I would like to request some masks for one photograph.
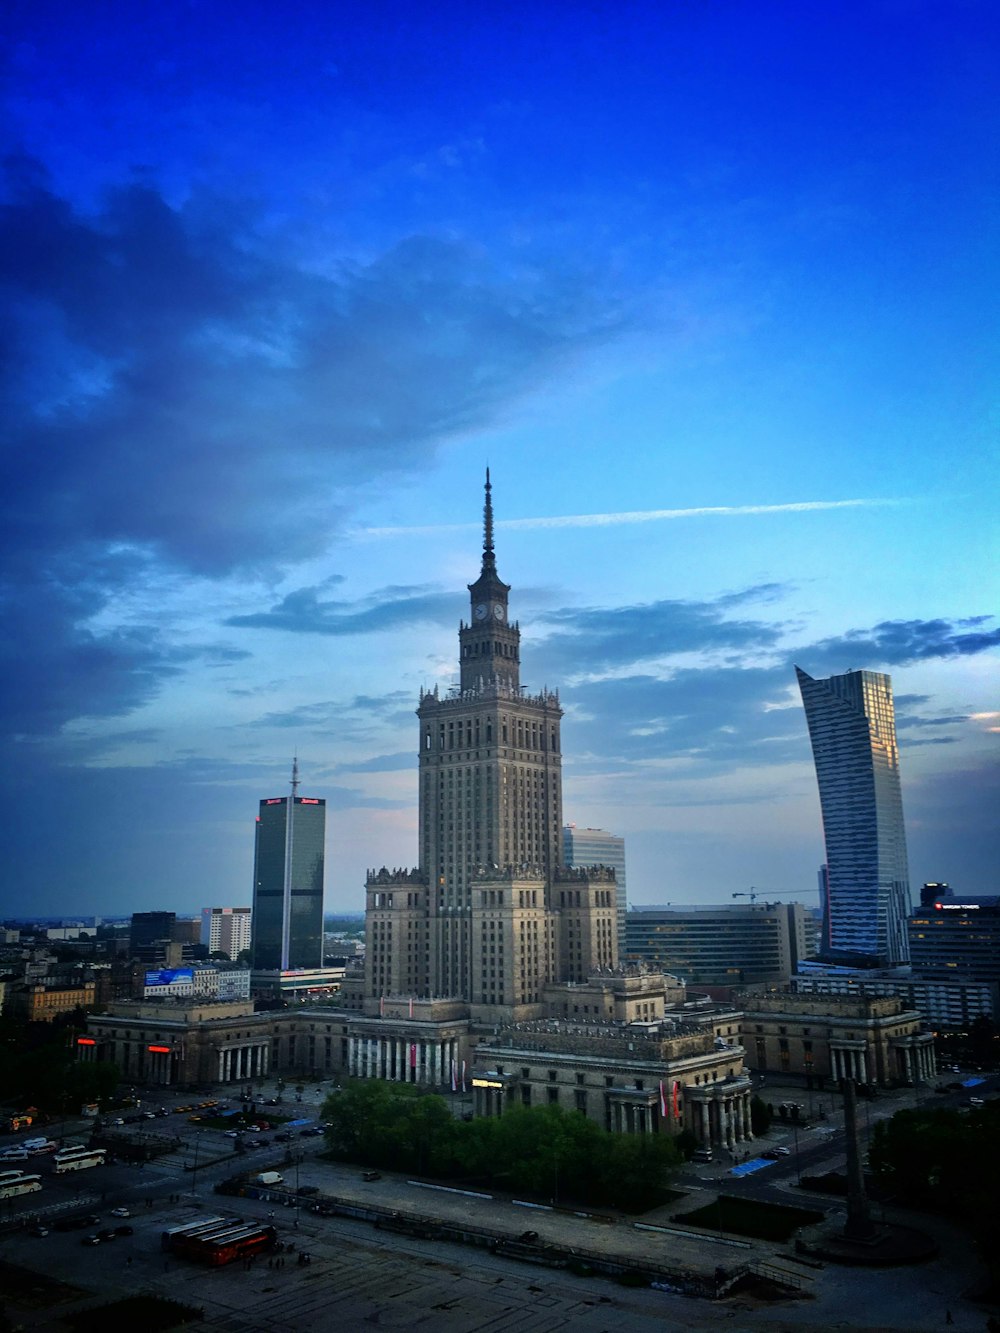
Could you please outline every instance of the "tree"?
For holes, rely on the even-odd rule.
[[[773,1116],[770,1109],[759,1096],[754,1095],[751,1100],[750,1107],[752,1133],[756,1136],[766,1134],[772,1122]]]

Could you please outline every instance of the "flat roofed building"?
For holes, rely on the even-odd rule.
[[[240,953],[251,948],[252,908],[247,907],[219,907],[203,908],[201,915],[200,942],[212,953],[223,952],[233,961]]]
[[[695,906],[632,906],[627,918],[627,958],[679,976],[690,985],[741,986],[748,984],[786,984],[808,950],[807,915],[802,904],[754,903],[743,905]]]
[[[899,997],[849,996],[802,994],[789,991],[778,994],[745,994],[739,998],[742,1010],[741,1037],[748,1068],[757,1072],[801,1075],[821,1086],[828,1080],[852,1079],[858,1083],[885,1085],[926,1082],[935,1078],[936,1066],[932,1032],[924,1030],[922,1015],[906,1007]]]
[[[293,764],[292,795],[261,800],[256,824],[252,926],[252,956],[254,969],[284,971],[301,968],[320,968],[323,960],[323,913],[326,800],[298,795],[298,763]]]

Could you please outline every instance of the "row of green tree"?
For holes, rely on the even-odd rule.
[[[330,1152],[344,1161],[529,1195],[541,1199],[642,1211],[661,1201],[688,1145],[682,1136],[652,1134],[628,1136],[610,1133],[582,1115],[553,1106],[509,1109],[501,1117],[456,1121],[444,1097],[423,1094],[388,1082],[356,1081],[329,1097],[324,1107]]]
[[[10,1112],[34,1107],[51,1118],[78,1114],[83,1105],[111,1098],[119,1082],[119,1069],[110,1063],[85,1063],[76,1060],[76,1036],[84,1030],[85,1018],[82,1010],[49,1023],[29,1022],[12,1018],[0,1018],[0,1103]]]

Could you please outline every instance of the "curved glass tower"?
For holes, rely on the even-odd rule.
[[[827,873],[823,952],[830,959],[891,965],[909,961],[906,924],[911,906],[891,679],[886,673],[856,671],[816,680],[796,666],[815,761],[826,845]]]

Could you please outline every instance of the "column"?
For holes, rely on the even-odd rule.
[[[218,1053],[217,1070],[217,1081],[220,1082],[224,1081],[224,1051],[220,1050]]]
[[[269,1074],[270,1066],[270,1052],[271,1050],[270,1041],[268,1041],[263,1048],[263,1059],[262,1072],[265,1077]]]

